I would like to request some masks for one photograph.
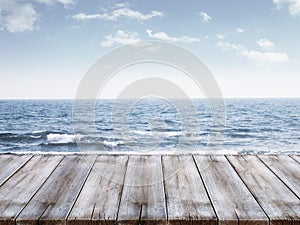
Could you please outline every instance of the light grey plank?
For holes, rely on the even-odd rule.
[[[18,214],[24,207],[49,176],[62,159],[62,156],[46,156],[38,155],[33,157],[30,161],[3,185],[0,188],[0,225],[10,224],[14,224],[14,219]]]
[[[285,186],[283,182],[278,179],[271,170],[270,170],[255,156],[246,155],[244,156],[229,156],[228,158],[233,166],[257,200],[261,206],[267,214],[270,219],[270,224],[281,224],[284,220],[284,224],[300,224],[300,200]]]
[[[125,174],[128,160],[128,156],[99,156],[95,163],[91,172],[70,214],[68,218],[68,225],[90,225],[92,220],[94,224],[110,224],[114,225],[116,220]]]
[[[165,188],[169,224],[183,224],[181,225],[196,224],[210,225],[216,224],[216,216],[213,209],[205,189],[194,161],[191,155],[178,155],[176,156],[163,156],[162,158]]]
[[[138,223],[145,224],[166,224],[166,219],[165,196],[163,182],[163,178],[161,161],[161,157],[157,155],[153,156],[130,156],[126,173],[122,195],[117,220],[119,225],[128,224],[134,224]]]
[[[258,157],[277,175],[298,197],[300,200],[300,163],[297,162],[293,159],[287,155],[282,155],[270,156],[262,155]]]
[[[91,168],[96,157],[95,155],[87,156],[71,155],[67,155],[54,171],[51,175],[27,205],[16,219],[17,225],[40,224],[65,224],[67,216],[73,205]]]
[[[4,155],[0,155],[0,186],[4,183],[19,169],[31,159],[32,155],[18,155],[6,154],[2,154]]]
[[[219,224],[233,224],[237,225],[246,224],[262,224],[267,225],[269,221],[267,217],[252,195],[229,163],[225,156],[202,156],[198,155],[194,157],[197,163],[201,175],[219,220]]]

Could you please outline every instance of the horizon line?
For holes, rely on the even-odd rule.
[[[89,98],[78,99],[74,98],[0,98],[0,101],[13,100],[75,100],[96,100]],[[264,97],[224,97],[220,99],[300,99],[300,95],[299,97],[285,97],[268,96]],[[196,97],[198,98],[192,97],[194,98],[167,98],[170,99],[176,99],[180,100],[189,99],[195,100],[200,99],[207,99],[209,98],[201,97]],[[99,98],[99,99],[95,99],[97,100],[115,100],[118,98]],[[140,98],[120,98],[117,100],[135,100]]]

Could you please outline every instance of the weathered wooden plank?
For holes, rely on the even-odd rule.
[[[31,155],[20,155],[2,154],[4,155],[0,155],[0,187],[8,179],[19,169],[33,156]]]
[[[234,224],[238,225],[245,224],[263,224],[267,225],[269,221],[267,217],[261,208],[237,174],[224,156],[202,156],[198,155],[194,157],[197,164],[204,183],[218,217],[219,221],[219,224]]]
[[[63,156],[49,156],[35,155],[32,159],[15,155],[0,155],[0,178],[5,173],[0,191],[0,224],[46,224],[94,224],[114,224],[116,216],[119,224],[166,224],[166,204],[168,208],[170,224],[201,224],[213,222],[209,217],[211,209],[203,192],[203,180],[212,203],[219,218],[219,224],[238,224],[266,224],[267,218],[261,215],[261,211],[253,217],[259,203],[264,210],[271,219],[271,224],[300,224],[299,182],[299,156],[228,156],[229,161],[223,156],[195,156],[199,171],[202,172],[200,176],[191,157],[187,155],[173,156],[163,156],[163,166],[160,156],[130,156],[128,171],[126,171],[127,156],[99,156],[92,170],[87,166],[86,176],[82,176],[81,169],[84,165],[76,160],[82,156],[68,156],[62,162]],[[91,155],[90,167],[97,156]],[[199,163],[196,158],[205,158]],[[165,180],[165,188],[163,184],[163,176]],[[66,218],[72,208],[70,216]],[[125,184],[122,190],[123,180]],[[165,202],[165,193],[167,197]]]
[[[128,160],[128,156],[99,156],[95,163],[91,172],[75,204],[68,218],[68,225],[90,225],[91,223],[100,225],[103,224],[110,224],[114,225],[116,220],[121,194]]]
[[[298,197],[300,200],[300,163],[297,162],[293,159],[287,155],[280,155],[272,156],[260,155],[259,157],[276,175],[294,192]]]
[[[267,214],[270,219],[270,224],[300,224],[300,200],[285,186],[283,182],[278,179],[271,170],[264,165],[256,156],[244,155],[246,156],[227,156],[233,166],[256,199]]]
[[[117,220],[118,224],[122,225],[123,224],[166,224],[166,219],[165,196],[163,182],[163,178],[161,161],[161,157],[157,155],[153,156],[130,156],[126,173],[122,195]]]
[[[25,206],[31,198],[41,186],[49,176],[62,159],[62,156],[47,156],[37,155],[32,158],[29,162],[4,184],[0,188],[0,224],[3,225],[10,224],[14,224],[14,219],[18,214]]]
[[[167,205],[168,219],[169,224],[183,224],[181,225],[190,224],[201,224],[205,225],[212,224],[210,225],[216,224],[216,216],[213,209],[205,189],[194,161],[191,155],[183,156],[176,155],[178,156],[163,156],[162,159],[165,189]]]
[[[300,163],[300,155],[292,155],[289,157],[291,157],[295,160]]]
[[[93,155],[87,156],[67,155],[62,161],[43,185],[18,216],[16,220],[17,225],[42,224],[61,225],[66,223],[66,219],[81,189],[97,156]]]

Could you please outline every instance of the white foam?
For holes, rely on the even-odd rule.
[[[115,147],[119,145],[124,144],[124,141],[105,141],[107,140],[103,141],[103,144],[109,147]]]
[[[137,131],[133,131],[133,133],[140,135],[152,135],[152,132],[151,131],[147,131],[135,130]]]
[[[53,144],[61,144],[74,143],[84,137],[84,135],[77,135],[61,134],[55,134],[51,133],[47,135],[47,139],[48,143]]]
[[[29,136],[34,139],[38,139],[42,137],[40,136]]]
[[[36,131],[31,132],[34,134],[46,132],[43,130],[38,130]]]

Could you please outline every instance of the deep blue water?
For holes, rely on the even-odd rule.
[[[183,121],[177,108],[165,101],[149,99],[134,103],[128,100],[120,102],[117,105],[108,100],[98,101],[96,105],[95,118],[93,125],[88,123],[83,116],[81,121],[73,121],[73,101],[69,100],[0,100],[0,152],[70,152],[87,151],[110,152],[165,152],[196,151],[203,152],[208,151],[215,152],[220,150],[231,153],[300,153],[300,99],[225,99],[226,113],[226,124],[221,124],[217,131],[225,134],[225,139],[215,140],[212,144],[210,140],[212,133],[216,131],[212,121],[212,115],[209,104],[204,100],[193,100],[194,111],[187,106],[184,100],[177,100],[179,105],[184,108],[187,118]],[[130,109],[129,113],[125,118],[120,109]],[[81,130],[74,126],[75,123],[84,125]],[[88,112],[92,109],[86,108]],[[79,148],[76,142],[80,143]]]

